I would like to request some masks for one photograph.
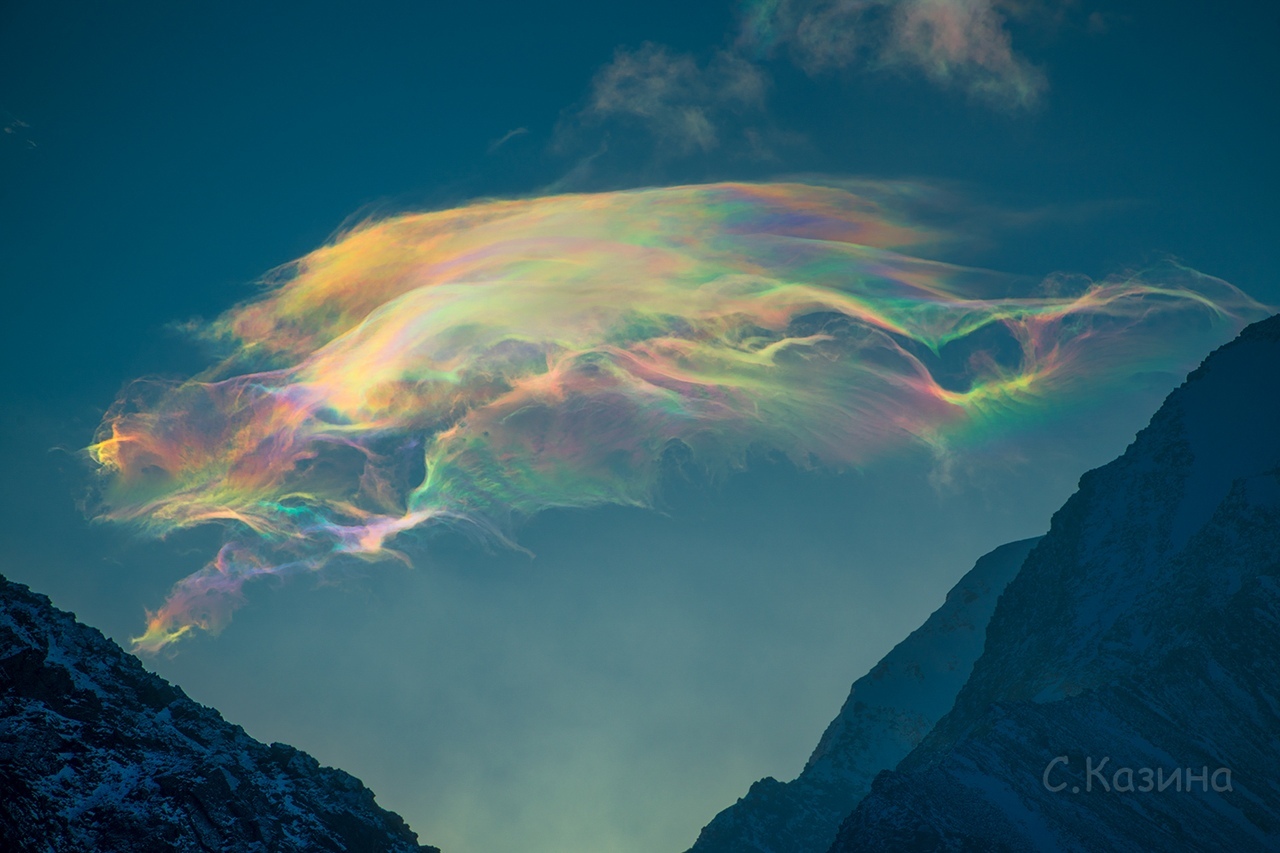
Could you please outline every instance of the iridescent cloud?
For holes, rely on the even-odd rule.
[[[1214,326],[1224,339],[1260,308],[1224,282],[1170,266],[1164,273],[1088,283],[1063,294],[1053,287],[1017,288],[1013,279],[906,255],[942,239],[843,189],[795,184],[722,184],[480,203],[452,210],[403,215],[362,225],[279,272],[263,296],[229,311],[201,331],[227,349],[225,361],[187,382],[135,384],[108,413],[90,452],[101,476],[99,516],[156,535],[211,522],[226,527],[227,542],[209,566],[177,583],[136,644],[152,652],[192,631],[220,629],[253,577],[317,571],[338,557],[387,558],[398,534],[438,523],[461,525],[510,544],[518,521],[546,508],[650,504],[660,483],[664,451],[680,445],[712,475],[740,466],[750,447],[774,448],[802,465],[852,466],[917,446],[938,454],[1056,404],[1099,393],[1136,372],[1183,364],[1191,356],[1178,329]]]

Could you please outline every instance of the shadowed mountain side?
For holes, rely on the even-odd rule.
[[[437,848],[420,845],[401,817],[377,806],[373,793],[346,772],[321,766],[312,757],[284,744],[264,745],[154,674],[100,633],[52,606],[50,600],[0,576],[0,848],[12,851],[130,853],[149,851],[362,851],[366,853],[439,853]]]
[[[827,729],[799,777],[785,784],[770,777],[755,783],[742,799],[716,816],[702,831],[690,853],[824,853],[831,846],[841,821],[866,793],[877,773],[895,766],[949,709],[982,650],[986,626],[1000,594],[1038,539],[1030,539],[1003,545],[981,558],[947,595],[945,602],[925,623],[888,653],[869,673],[855,682],[842,709]]]
[[[1280,583],[1280,321],[1280,315],[1255,324],[1210,356],[1166,402],[1121,458],[1087,474],[1000,599],[988,629],[985,649],[951,711],[894,771],[884,773],[843,825],[832,851],[1041,850],[1278,850],[1280,842]]]

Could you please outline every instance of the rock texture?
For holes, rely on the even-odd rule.
[[[143,667],[135,657],[24,586],[0,577],[0,849],[8,851],[135,853],[151,851],[428,851],[400,817],[377,806],[372,793],[353,777],[284,744],[263,745]]]
[[[1253,325],[1208,358],[1168,400],[1120,459],[1087,474],[1003,594],[990,621],[984,650],[951,710],[894,771],[884,773],[843,825],[832,851],[1026,851],[1280,850],[1280,316]]]
[[[925,736],[941,716],[948,711],[982,649],[986,626],[998,597],[1038,539],[1009,543],[982,557],[947,595],[944,604],[919,628],[884,657],[869,673],[855,682],[839,714],[828,727],[801,774],[788,784],[769,777],[753,784],[746,796],[714,818],[703,830],[689,853],[824,853],[830,848],[842,820],[867,792],[876,773],[894,767]]]

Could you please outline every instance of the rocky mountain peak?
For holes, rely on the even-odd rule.
[[[364,851],[368,853],[440,853],[436,848],[422,845],[400,816],[378,807],[371,792],[350,774],[320,765],[313,757],[282,743],[261,744],[213,710],[190,700],[180,689],[144,669],[141,662],[97,631],[51,605],[49,599],[0,576],[0,847],[6,850],[144,853],[148,851]]]

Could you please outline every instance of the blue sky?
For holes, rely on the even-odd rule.
[[[970,37],[945,74],[884,21],[911,3],[849,4],[856,47],[820,55],[787,26],[832,4],[780,4],[774,45],[743,39],[735,3],[457,4],[38,3],[14,1],[0,8],[0,266],[6,292],[0,550],[3,569],[124,643],[172,582],[204,561],[213,533],[143,543],[85,521],[76,504],[87,480],[77,456],[123,383],[142,375],[191,373],[203,358],[169,324],[216,314],[250,295],[257,276],[318,246],[354,214],[450,206],[476,197],[805,174],[915,180],[938,188],[938,213],[967,233],[947,259],[1033,276],[1064,270],[1097,277],[1171,255],[1272,305],[1280,301],[1273,270],[1277,230],[1276,12],[1260,3],[916,3],[966,13]],[[410,571],[391,568],[325,586],[287,584],[257,597],[225,632],[150,664],[263,739],[286,740],[360,776],[430,842],[465,851],[684,849],[701,825],[761,775],[793,776],[852,681],[921,620],[981,552],[1042,530],[1081,472],[1118,454],[1174,380],[1166,376],[1100,409],[1065,415],[1019,437],[942,491],[921,459],[836,477],[762,465],[712,492],[674,495],[666,514],[624,509],[548,514],[523,533],[536,560],[444,538]]]

